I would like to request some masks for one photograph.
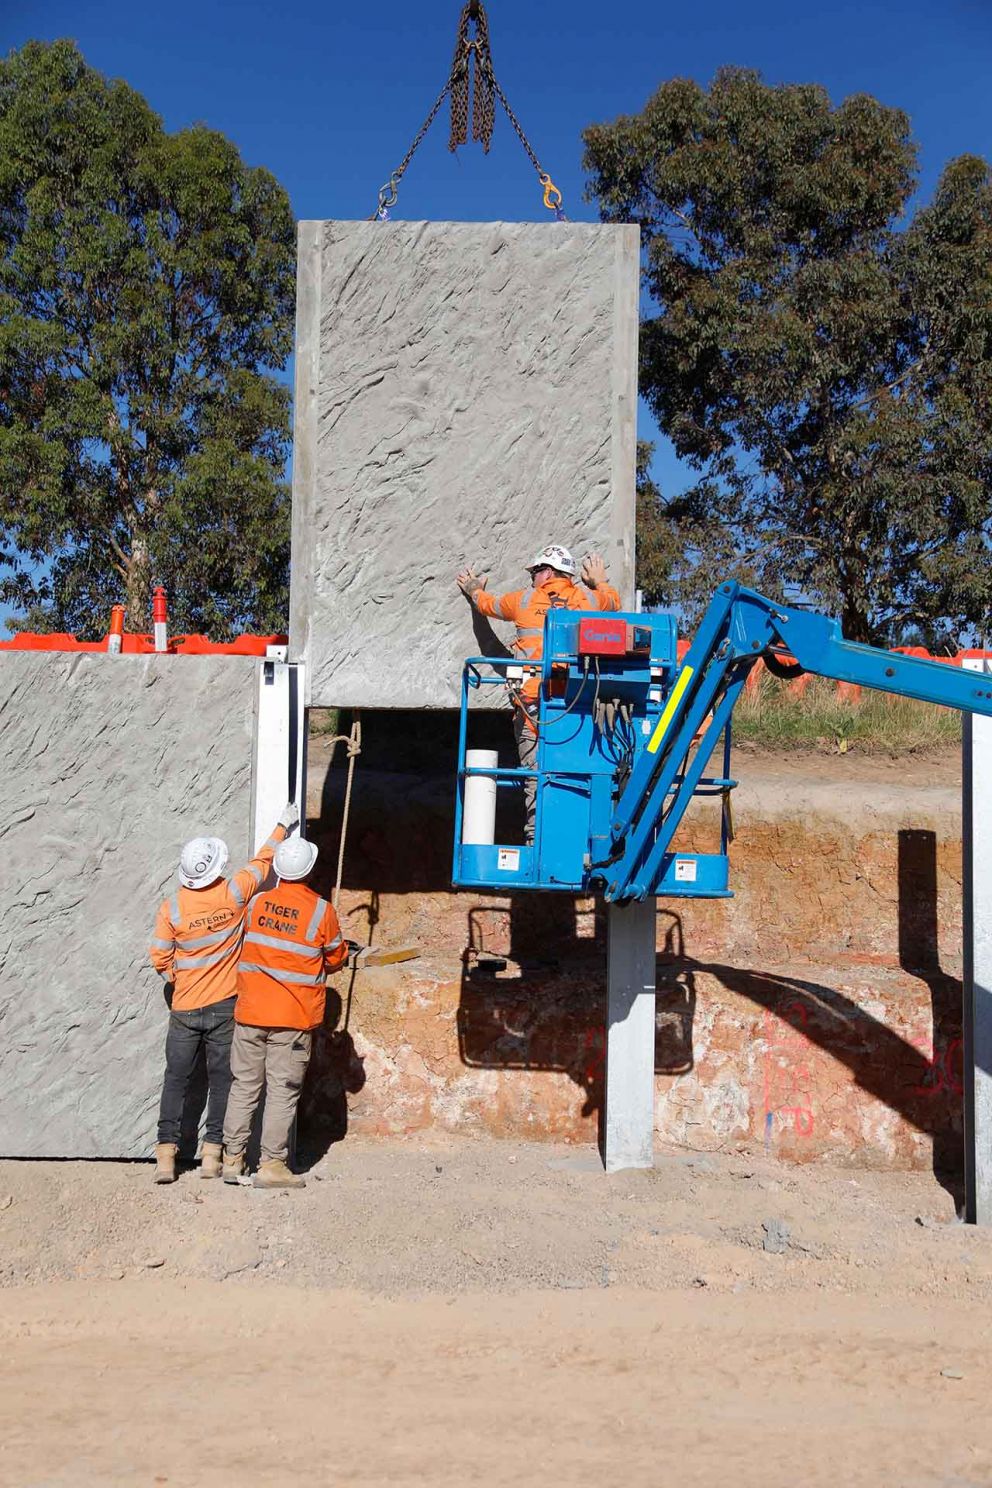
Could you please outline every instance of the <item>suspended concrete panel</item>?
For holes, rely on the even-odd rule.
[[[154,1142],[167,1020],[162,981],[147,963],[147,949],[158,903],[175,888],[179,846],[200,831],[224,836],[235,868],[248,856],[256,666],[250,658],[0,652],[0,839],[4,890],[0,898],[0,1155],[31,1157],[136,1157],[148,1154]]]
[[[555,540],[581,553],[599,548],[625,603],[633,599],[635,438],[639,236],[637,227],[576,224],[305,222],[300,224],[296,359],[291,659],[306,661],[311,702],[324,706],[455,707],[463,658],[481,647],[453,575],[466,560],[488,575],[493,593],[526,585],[524,566],[538,549]]]

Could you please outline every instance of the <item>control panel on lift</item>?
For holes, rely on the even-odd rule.
[[[480,688],[505,685],[506,676],[519,679],[520,663],[471,658],[463,674],[454,882],[462,886],[551,889],[571,892],[594,891],[602,885],[612,848],[611,822],[618,801],[636,763],[656,735],[678,671],[676,622],[670,614],[598,613],[551,610],[546,617],[536,728],[537,754],[534,769],[524,770],[515,761],[478,767],[467,758],[470,698]],[[538,778],[533,842],[495,842],[485,829],[486,841],[468,841],[464,830],[466,793],[488,789],[521,795],[526,775]],[[670,854],[664,870],[665,894],[724,896],[728,893],[725,842],[717,855]],[[700,791],[711,791],[723,782],[705,781]],[[468,812],[474,828],[478,813]]]

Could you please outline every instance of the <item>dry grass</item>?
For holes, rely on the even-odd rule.
[[[810,676],[802,693],[790,691],[789,685],[762,673],[756,686],[742,697],[734,712],[734,739],[776,749],[815,748],[842,753],[855,748],[860,752],[899,755],[939,749],[959,743],[961,735],[960,714],[954,710],[864,688],[856,701],[839,697],[835,682]]]
[[[845,754],[848,750],[895,756],[938,750],[960,743],[960,714],[953,710],[863,688],[857,701],[840,698],[835,682],[810,676],[801,694],[763,671],[756,686],[742,696],[734,712],[734,740],[774,750],[803,749]],[[436,713],[412,711],[363,715],[363,762],[367,768],[397,768],[400,759],[406,769],[433,771],[449,769],[456,753],[457,715],[451,710]],[[349,731],[351,716],[346,710],[314,709],[310,712],[310,734],[319,736]],[[485,720],[494,737],[485,741],[492,747],[513,750],[507,722],[498,713]],[[475,718],[477,734],[483,720]]]

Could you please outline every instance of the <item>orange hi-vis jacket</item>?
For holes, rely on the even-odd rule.
[[[516,636],[513,648],[522,660],[539,662],[543,655],[543,630],[545,614],[551,609],[617,611],[621,607],[618,591],[606,583],[591,591],[564,576],[555,575],[540,586],[512,592],[501,597],[490,596],[485,590],[478,590],[474,597],[475,608],[483,615],[512,622],[516,625]],[[540,673],[531,673],[521,689],[525,702],[537,701],[540,691]]]
[[[304,883],[283,880],[257,897],[250,907],[237,977],[238,995],[235,1011],[235,1022],[256,1027],[307,1030],[320,1026],[325,1012],[325,976],[341,967],[348,959],[348,945],[343,939],[335,909]]]
[[[152,966],[174,986],[172,1010],[177,1012],[198,1009],[237,995],[237,968],[248,905],[260,889],[270,868],[276,846],[288,835],[284,828],[278,825],[253,859],[230,879],[222,878],[202,889],[180,888],[160,905],[149,953]]]

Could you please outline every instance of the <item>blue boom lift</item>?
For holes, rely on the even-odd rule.
[[[730,759],[731,715],[752,668],[760,658],[774,674],[788,676],[806,672],[992,716],[992,679],[954,667],[845,641],[838,620],[774,602],[734,582],[720,586],[681,665],[677,661],[675,620],[670,614],[611,614],[553,610],[546,615],[539,706],[536,769],[471,767],[466,763],[469,699],[480,687],[519,683],[528,667],[512,659],[470,658],[463,671],[453,878],[455,886],[500,890],[538,889],[602,894],[607,902],[625,904],[652,896],[729,897],[727,848],[732,835]],[[462,841],[465,793],[473,777],[494,777],[498,787],[519,789],[528,774],[538,780],[533,846]],[[701,795],[721,798],[720,850],[712,853],[679,853],[673,841],[691,799]],[[719,744],[719,772],[704,773]]]

